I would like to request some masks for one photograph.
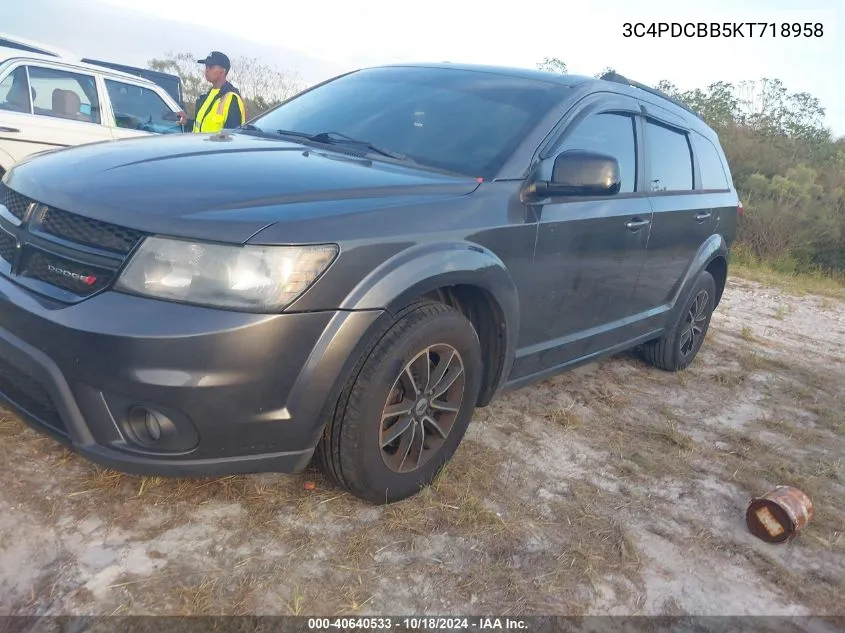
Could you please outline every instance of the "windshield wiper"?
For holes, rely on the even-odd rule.
[[[312,134],[307,133],[299,131],[282,129],[277,129],[279,130],[275,130],[275,133],[282,136],[289,136],[299,138],[304,138],[310,140],[315,140]]]
[[[265,130],[251,123],[248,123],[241,126],[238,129],[246,131],[253,131],[268,135],[290,136],[291,137],[311,139],[312,134],[290,130],[281,129],[273,131]]]
[[[323,132],[309,136],[310,140],[320,143],[331,144],[343,144],[356,145],[365,148],[370,152],[376,153],[399,161],[408,162],[415,162],[407,156],[376,146],[369,142],[364,140],[360,140],[338,132]]]
[[[376,153],[389,158],[399,161],[417,164],[415,160],[405,155],[376,146],[368,141],[360,140],[338,132],[323,132],[316,134],[312,134],[300,131],[283,129],[278,129],[271,133],[278,136],[285,136],[305,139],[317,143],[328,145],[341,144],[358,146],[371,153]],[[270,133],[252,124],[245,124],[239,129],[250,131],[255,131],[267,134]]]

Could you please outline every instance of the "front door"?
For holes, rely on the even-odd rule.
[[[9,72],[2,80],[0,93],[5,93],[0,104],[0,141],[4,150],[17,162],[30,154],[52,148],[72,146],[113,139],[109,128],[103,125],[96,79],[93,74],[72,71],[48,65],[29,64],[19,66]]]
[[[643,309],[636,297],[636,288],[648,241],[652,212],[648,197],[640,193],[637,105],[635,100],[620,96],[610,101],[605,94],[592,105],[587,104],[565,129],[553,155],[569,150],[586,150],[609,155],[617,159],[621,168],[622,186],[618,195],[606,197],[563,197],[537,207],[539,223],[534,265],[535,277],[523,322],[520,348],[512,376],[516,379],[538,373],[613,347],[629,338],[631,317]]]

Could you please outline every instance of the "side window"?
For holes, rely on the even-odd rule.
[[[105,80],[117,127],[127,129],[138,130],[157,133],[169,133],[182,132],[176,120],[173,113],[162,98],[151,89],[110,79]]]
[[[692,139],[700,170],[700,175],[701,187],[704,189],[729,189],[730,187],[720,156],[715,146],[707,139],[697,133],[692,135]]]
[[[653,192],[672,191],[689,191],[693,189],[693,173],[691,152],[687,135],[651,121],[647,121],[647,157],[650,173],[649,190]]]
[[[587,150],[612,156],[619,162],[622,182],[620,193],[632,192],[636,191],[636,178],[637,170],[634,117],[618,114],[603,113],[589,117],[580,123],[565,139],[559,151],[576,150]]]
[[[25,67],[18,67],[0,82],[0,110],[3,110],[26,113],[31,113],[31,93]]]
[[[101,123],[100,106],[94,76],[43,67],[29,66],[30,82],[34,97],[34,114],[90,123]]]

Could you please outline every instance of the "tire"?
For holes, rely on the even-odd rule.
[[[694,283],[683,307],[675,321],[661,338],[644,345],[642,352],[643,358],[649,363],[662,370],[674,372],[687,368],[696,357],[706,336],[715,305],[716,285],[713,277],[708,271],[702,271]],[[691,343],[689,338],[690,332],[693,336]],[[695,322],[695,327],[691,326]]]
[[[433,301],[422,301],[403,310],[356,368],[341,394],[315,454],[315,463],[338,485],[352,494],[375,504],[392,503],[412,496],[431,483],[456,450],[470,422],[481,385],[482,363],[479,339],[471,323],[455,309]],[[441,370],[444,374],[435,391],[449,385],[445,392],[432,398],[426,395],[423,373],[429,367],[432,388]],[[388,404],[395,407],[384,414]]]

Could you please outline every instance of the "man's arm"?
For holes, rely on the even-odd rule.
[[[230,93],[231,96],[229,100],[228,110],[226,119],[223,125],[224,129],[233,129],[239,127],[245,123],[245,107],[242,99],[238,93]]]

